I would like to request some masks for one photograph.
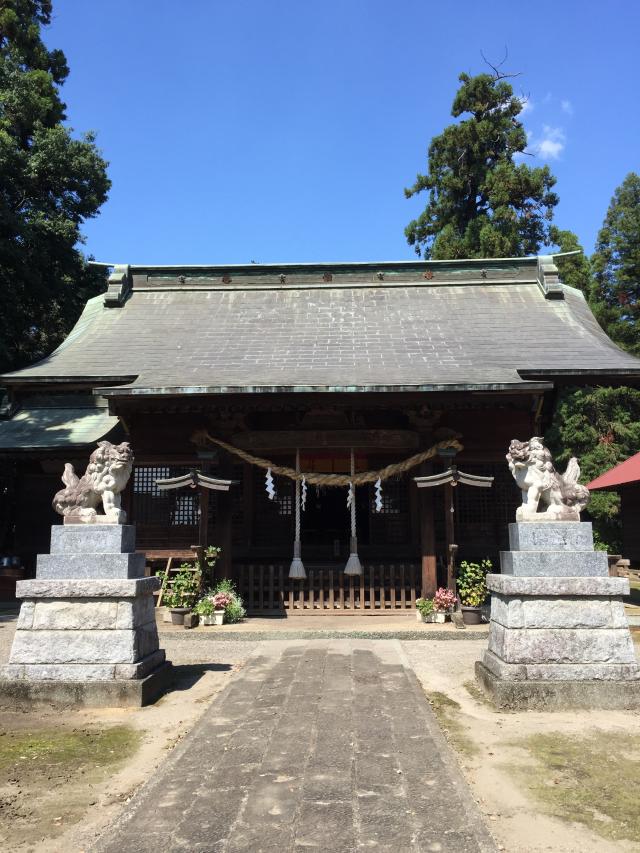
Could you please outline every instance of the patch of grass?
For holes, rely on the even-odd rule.
[[[495,712],[497,712],[496,708],[476,682],[472,680],[464,682],[463,686],[474,700],[479,704],[483,705]]]
[[[523,785],[542,803],[548,813],[563,820],[581,822],[603,837],[614,840],[630,839],[637,841],[640,837],[640,753],[636,734],[618,734],[599,732],[589,737],[571,736],[555,733],[534,735],[517,743],[526,748],[538,762],[538,767],[510,768]]]
[[[442,692],[437,691],[425,694],[447,739],[457,751],[468,757],[472,757],[478,754],[479,750],[475,743],[470,739],[463,725],[458,717],[461,710],[460,704]]]
[[[0,738],[0,770],[19,767],[50,768],[60,767],[66,770],[83,766],[101,767],[121,761],[137,749],[140,738],[139,733],[126,726],[117,726],[102,730],[83,729],[79,730],[51,729],[42,729],[35,732],[3,732]]]

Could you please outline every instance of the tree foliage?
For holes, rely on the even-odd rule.
[[[640,446],[640,390],[624,387],[595,387],[591,388],[568,388],[559,395],[552,425],[545,437],[557,463],[566,463],[571,456],[578,456],[581,472],[581,481],[586,483],[633,455]],[[592,493],[588,511],[593,520],[597,539],[612,552],[620,552],[621,527],[619,517],[620,497],[614,492],[597,491]]]
[[[97,150],[92,132],[77,140],[65,123],[65,106],[58,92],[69,72],[61,50],[49,50],[41,39],[41,28],[51,23],[52,5],[50,0],[4,0],[0,5],[0,372],[15,369],[47,354],[62,340],[78,316],[87,298],[104,288],[104,273],[88,266],[77,246],[82,242],[80,227],[85,220],[95,216],[106,198],[110,184],[106,172],[106,164]]]
[[[640,340],[637,324],[640,319],[640,176],[632,172],[626,177],[621,186],[616,189],[597,239],[596,248],[592,260],[595,282],[593,297],[594,310],[599,321],[613,340],[620,346],[636,355],[640,355]]]
[[[527,141],[526,133],[518,118],[523,106],[503,74],[497,72],[472,76],[462,73],[459,79],[462,84],[455,97],[452,109],[453,117],[461,120],[446,127],[442,134],[433,138],[428,150],[428,174],[418,174],[415,184],[404,192],[408,198],[425,191],[429,194],[426,209],[404,229],[407,239],[420,256],[436,259],[519,256],[536,253],[541,245],[550,244],[549,227],[558,197],[552,190],[555,180],[548,167],[531,167],[525,163],[516,163],[514,157],[525,152]]]

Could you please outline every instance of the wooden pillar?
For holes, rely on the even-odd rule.
[[[239,484],[233,484],[228,492],[217,492],[217,508],[215,528],[215,542],[211,543],[222,549],[216,565],[215,574],[217,578],[231,577],[232,569],[232,492],[233,488],[239,488]],[[220,470],[217,476],[222,479],[232,479],[232,466],[227,453],[220,452],[221,460]]]
[[[447,588],[455,592],[454,561],[451,546],[455,544],[454,535],[454,514],[451,510],[453,505],[453,487],[451,483],[444,485],[444,504],[445,526],[446,549],[447,569]]]
[[[437,588],[437,575],[434,516],[434,490],[427,488],[419,489],[420,511],[421,564],[421,597],[433,597]],[[421,469],[421,474],[430,473]]]
[[[206,549],[209,544],[208,530],[209,510],[209,489],[202,487],[199,488],[200,507],[199,536],[198,543],[199,547]]]

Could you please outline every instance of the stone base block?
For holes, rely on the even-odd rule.
[[[157,577],[144,577],[132,579],[97,579],[93,580],[81,579],[57,579],[48,580],[40,579],[17,581],[16,586],[16,597],[23,599],[34,599],[47,598],[58,599],[79,598],[92,599],[115,598],[133,598],[150,594],[161,588],[161,580]]]
[[[0,678],[8,680],[60,681],[66,682],[83,681],[104,681],[112,679],[121,680],[142,679],[165,662],[165,653],[163,649],[159,649],[136,662],[128,664],[108,663],[85,664],[81,663],[52,664],[10,663],[0,669]]]
[[[582,629],[595,628],[626,629],[628,624],[622,599],[614,597],[554,597],[548,596],[524,597],[506,596],[494,593],[491,600],[491,620],[505,628],[514,629]]]
[[[157,650],[159,645],[156,622],[154,621],[133,629],[85,630],[16,630],[10,655],[10,663],[25,664],[133,664]]]
[[[102,580],[111,579],[144,578],[145,560],[144,554],[138,553],[124,553],[66,554],[48,554],[38,555],[36,573],[36,578],[40,580],[55,579],[98,579]]]
[[[593,551],[593,541],[592,524],[588,522],[558,522],[551,521],[541,524],[529,522],[518,522],[509,524],[509,537],[510,551],[549,551],[553,552],[576,551]]]
[[[630,591],[629,580],[625,578],[601,577],[515,577],[511,575],[489,574],[487,578],[488,589],[493,593],[510,596],[525,597],[548,597],[552,596],[565,597],[601,597],[629,595]]]
[[[490,651],[485,651],[482,660],[483,665],[498,678],[510,681],[542,680],[547,681],[629,681],[640,680],[640,666],[636,663],[539,663],[535,664],[509,663],[502,660]]]
[[[135,551],[135,525],[101,524],[90,525],[52,525],[50,555],[64,555],[83,554],[87,555],[128,553]]]
[[[500,555],[501,571],[503,575],[508,575],[532,577],[576,577],[580,576],[597,577],[607,577],[609,573],[606,553],[599,551],[531,551],[503,551]]]
[[[476,678],[481,687],[495,705],[502,710],[518,711],[525,710],[601,709],[606,710],[633,710],[640,709],[640,681],[586,680],[551,681],[542,679],[529,681],[513,681],[499,678],[478,660],[475,668]]]
[[[527,664],[590,664],[594,663],[617,664],[632,664],[636,662],[633,644],[628,627],[613,629],[604,628],[554,629],[539,628],[533,629],[513,629],[505,628],[492,620],[490,627],[489,650],[506,663]]]
[[[171,664],[166,662],[142,679],[102,680],[77,681],[10,679],[0,677],[0,706],[12,708],[31,708],[38,703],[60,707],[141,707],[155,702],[170,686],[173,676]]]

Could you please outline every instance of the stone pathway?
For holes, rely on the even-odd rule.
[[[303,640],[263,643],[154,777],[136,796],[118,823],[110,828],[94,848],[95,853],[156,853],[160,851],[207,851],[225,853],[316,850],[331,853],[365,850],[380,851],[492,852],[496,849],[478,814],[476,807],[398,641]]]

